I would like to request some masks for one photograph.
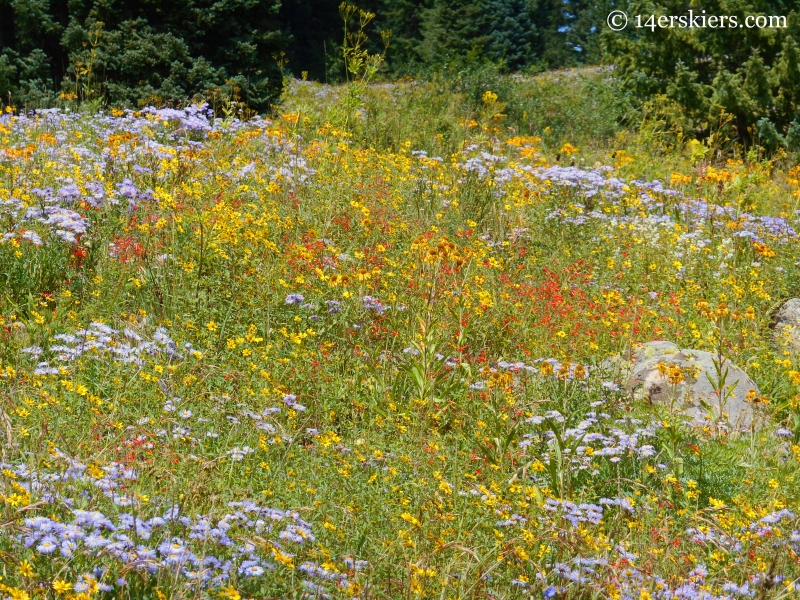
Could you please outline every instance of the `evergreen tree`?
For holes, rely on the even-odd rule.
[[[473,52],[494,62],[503,63],[508,69],[517,70],[528,66],[533,58],[533,44],[536,30],[531,15],[531,0],[435,0],[423,14],[421,33],[420,54],[430,63],[437,60],[464,57]]]
[[[623,32],[605,31],[602,36],[606,52],[616,65],[620,76],[633,93],[645,100],[655,94],[665,94],[682,108],[691,129],[708,132],[709,123],[719,122],[723,111],[729,115],[736,137],[749,143],[755,134],[762,143],[784,145],[788,139],[797,139],[800,98],[800,57],[796,30],[800,19],[800,0],[711,0],[702,5],[706,15],[736,17],[736,27],[629,27]],[[702,15],[699,8],[682,0],[662,0],[658,6],[648,2],[631,2],[628,14],[654,15],[654,24],[660,15]],[[786,17],[785,28],[746,27],[746,16],[777,15]]]
[[[279,95],[282,75],[273,57],[285,49],[289,67],[297,77],[305,71],[311,79],[335,82],[343,76],[341,0],[0,0],[0,93],[4,99],[27,105],[50,103],[60,91],[101,99],[112,104],[179,103],[196,96],[230,93],[233,87],[252,108],[265,109]],[[456,61],[487,60],[518,71],[537,63],[556,68],[596,60],[597,23],[605,19],[599,15],[611,0],[354,0],[360,8],[378,14],[369,32],[373,51],[381,51],[378,31],[392,30],[392,41],[386,56],[388,69],[395,76]],[[787,46],[784,70],[788,79],[797,67],[797,51]],[[783,105],[797,103],[797,93],[780,95]]]
[[[394,74],[406,73],[415,69],[421,64],[420,44],[423,39],[423,22],[426,12],[431,10],[432,0],[382,0],[377,10],[376,26],[382,30],[390,30],[392,34],[390,46],[386,56],[388,66]]]
[[[288,66],[298,78],[304,70],[310,78],[319,81],[336,81],[337,77],[327,71],[332,59],[338,59],[342,37],[342,21],[339,14],[340,0],[283,0],[281,8],[281,17],[283,29],[289,40],[287,51]]]
[[[473,51],[483,52],[488,41],[485,10],[484,12],[482,0],[437,0],[424,15],[422,27],[423,39],[420,45],[420,53],[428,64],[436,64],[442,61],[464,56]]]
[[[486,21],[488,26],[487,55],[490,59],[497,61],[503,61],[508,68],[516,70],[524,67],[529,63],[532,51],[531,41],[534,36],[534,29],[526,0],[487,0],[485,7]]]
[[[557,68],[576,65],[583,62],[583,48],[580,44],[582,34],[580,17],[585,9],[583,0],[538,0],[532,13],[535,27],[538,33],[534,49],[541,62],[549,68]]]
[[[10,94],[18,101],[36,102],[34,91],[57,90],[64,77],[67,88],[85,96],[96,95],[111,103],[138,104],[145,102],[183,102],[196,95],[207,95],[221,88],[237,88],[241,97],[251,108],[266,109],[280,91],[282,75],[272,56],[284,46],[278,18],[279,0],[13,0],[0,0],[5,6],[0,57],[0,94]]]
[[[780,114],[797,115],[800,111],[800,51],[796,42],[792,37],[788,36],[784,40],[780,55],[774,69],[775,82],[777,87],[776,104],[775,110]]]

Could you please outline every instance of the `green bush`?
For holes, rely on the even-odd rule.
[[[3,101],[30,107],[52,104],[59,91],[67,99],[98,100],[112,105],[181,104],[197,96],[209,97],[223,93],[234,96],[256,110],[266,110],[279,95],[282,87],[282,73],[274,58],[284,46],[284,36],[279,27],[277,11],[280,3],[274,0],[199,2],[190,1],[110,4],[93,0],[74,0],[62,11],[52,3],[1,0],[0,8],[5,20],[0,41],[0,91]]]
[[[797,143],[797,136],[788,132],[796,130],[800,97],[800,52],[796,33],[800,6],[797,1],[769,2],[762,0],[714,0],[703,5],[705,15],[734,17],[738,26],[723,28],[699,27],[678,27],[662,28],[657,26],[659,16],[699,15],[701,9],[693,4],[678,0],[668,0],[657,5],[648,1],[630,3],[626,10],[631,20],[626,30],[618,33],[607,30],[604,34],[604,49],[616,66],[618,75],[634,95],[644,100],[662,94],[681,106],[687,119],[687,132],[703,137],[709,135],[716,124],[723,123],[733,137],[746,144],[756,141],[770,149]],[[745,25],[747,16],[785,17],[786,28],[752,28]],[[653,27],[648,28],[649,14],[654,16]],[[641,27],[637,27],[637,15],[641,15]]]

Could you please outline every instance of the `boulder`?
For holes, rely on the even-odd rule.
[[[774,315],[772,324],[773,330],[773,339],[779,348],[785,348],[793,352],[800,352],[800,299],[796,298],[792,298],[782,305]]]
[[[637,398],[656,403],[675,403],[675,407],[685,412],[698,424],[721,421],[720,400],[708,376],[716,382],[715,354],[701,350],[681,349],[674,343],[663,341],[654,341],[633,348],[627,356],[614,357],[604,362],[603,366],[618,373],[626,389]],[[754,424],[758,428],[763,426],[765,417],[757,407],[761,395],[754,381],[738,366],[726,359],[722,367],[728,371],[725,387],[730,394],[721,410],[731,428],[738,430],[749,430]]]

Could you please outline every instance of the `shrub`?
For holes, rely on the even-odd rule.
[[[722,115],[730,115],[730,131],[738,140],[747,144],[757,140],[773,149],[788,142],[783,138],[797,122],[797,112],[800,107],[800,52],[795,32],[800,4],[795,1],[772,3],[756,0],[745,1],[717,0],[704,4],[705,14],[735,18],[738,26],[725,28],[687,27],[659,28],[656,24],[659,16],[690,16],[690,4],[677,0],[669,0],[657,6],[650,2],[631,2],[627,10],[629,15],[641,15],[641,25],[648,25],[648,15],[654,15],[653,28],[638,27],[632,22],[624,32],[605,31],[604,49],[616,66],[620,77],[636,96],[644,100],[662,93],[683,108],[689,121],[688,131],[702,137],[707,136]],[[746,17],[760,16],[785,17],[785,27],[757,29],[746,26]],[[700,9],[692,8],[691,16],[697,16]],[[797,138],[790,136],[793,144]]]

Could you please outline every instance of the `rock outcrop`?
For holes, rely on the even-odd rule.
[[[673,343],[664,341],[653,341],[632,349],[629,356],[623,357],[618,356],[606,361],[603,366],[618,373],[626,389],[636,397],[655,403],[670,403],[690,416],[698,424],[726,420],[731,428],[737,430],[748,430],[754,425],[758,428],[764,424],[765,416],[757,407],[761,395],[755,383],[744,371],[729,360],[724,360],[722,371],[728,370],[724,386],[722,407],[714,383],[718,380],[715,364],[716,355],[706,351],[680,348]]]
[[[778,347],[787,349],[795,353],[800,351],[800,299],[796,298],[792,298],[782,305],[776,312],[773,317],[773,338]]]

